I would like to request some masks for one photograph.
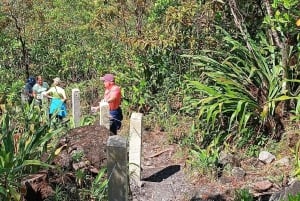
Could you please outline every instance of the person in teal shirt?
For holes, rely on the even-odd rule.
[[[37,82],[33,87],[32,89],[33,91],[34,100],[36,105],[42,106],[43,100],[43,94],[48,90],[49,86],[47,82],[44,82],[42,76],[37,76]]]

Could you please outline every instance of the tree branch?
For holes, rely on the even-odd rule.
[[[284,47],[283,43],[280,39],[278,33],[275,29],[271,28],[270,30],[273,40],[274,38],[275,43],[279,48],[283,48]],[[267,12],[267,14],[271,17],[273,17],[273,12],[271,8],[269,0],[265,0],[262,2],[264,2]]]
[[[242,35],[244,40],[245,40],[247,47],[250,52],[253,52],[253,49],[251,45],[248,40],[248,33],[246,27],[243,28],[243,17],[240,13],[239,11],[235,0],[228,0],[231,12],[234,18],[234,21],[236,26],[240,31]]]

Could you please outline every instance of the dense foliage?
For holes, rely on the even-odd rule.
[[[145,0],[93,0],[60,0],[46,1],[36,0],[16,1],[2,0],[0,4],[0,100],[2,121],[0,125],[6,127],[8,120],[3,107],[15,108],[20,105],[19,93],[29,75],[41,75],[49,82],[57,76],[64,80],[69,98],[73,87],[80,88],[84,115],[89,115],[90,105],[97,102],[103,90],[98,76],[108,72],[117,74],[117,83],[121,85],[124,94],[123,103],[124,112],[128,116],[134,111],[145,113],[146,125],[157,126],[170,133],[170,140],[190,147],[192,157],[195,153],[206,153],[206,147],[212,144],[216,148],[224,142],[246,146],[264,145],[265,138],[279,140],[285,129],[284,120],[288,119],[295,121],[299,120],[300,110],[299,92],[300,8],[299,0],[266,0],[262,1],[248,0],[214,0],[157,0],[153,1]],[[2,152],[7,151],[3,144],[10,143],[7,133],[15,130],[1,130],[0,144]],[[16,167],[28,159],[24,157],[17,160]],[[13,173],[7,172],[7,179]],[[49,134],[45,131],[43,139]]]

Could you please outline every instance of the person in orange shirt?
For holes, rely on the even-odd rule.
[[[115,82],[114,75],[110,74],[105,74],[104,76],[99,79],[103,81],[105,89],[104,97],[103,101],[108,103],[109,104],[110,122],[110,131],[114,134],[116,135],[118,130],[121,128],[123,117],[121,106],[121,98],[122,100],[121,88],[115,84]],[[97,107],[93,107],[90,109],[94,112],[96,112],[100,107],[98,106]]]

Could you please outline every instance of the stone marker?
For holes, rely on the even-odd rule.
[[[109,104],[106,102],[101,102],[99,103],[100,107],[100,125],[101,125],[107,128],[108,129],[110,129],[109,114]]]
[[[49,118],[49,100],[46,96],[45,98],[45,93],[47,92],[42,92],[42,97],[41,95],[42,101],[42,109],[43,113],[48,120]]]
[[[80,90],[77,88],[73,89],[72,90],[72,113],[74,124],[75,127],[79,127],[80,125],[80,118],[81,114],[80,107]]]
[[[117,135],[113,135],[115,136],[111,136],[108,138],[107,149],[107,161],[108,183],[108,201],[128,201],[128,193],[129,189],[128,182],[128,161],[127,146],[127,142],[125,138],[121,136]]]
[[[130,121],[129,145],[129,165],[130,183],[140,186],[141,184],[141,163],[142,143],[142,132],[143,128],[142,121],[143,114],[141,113],[132,113]]]

